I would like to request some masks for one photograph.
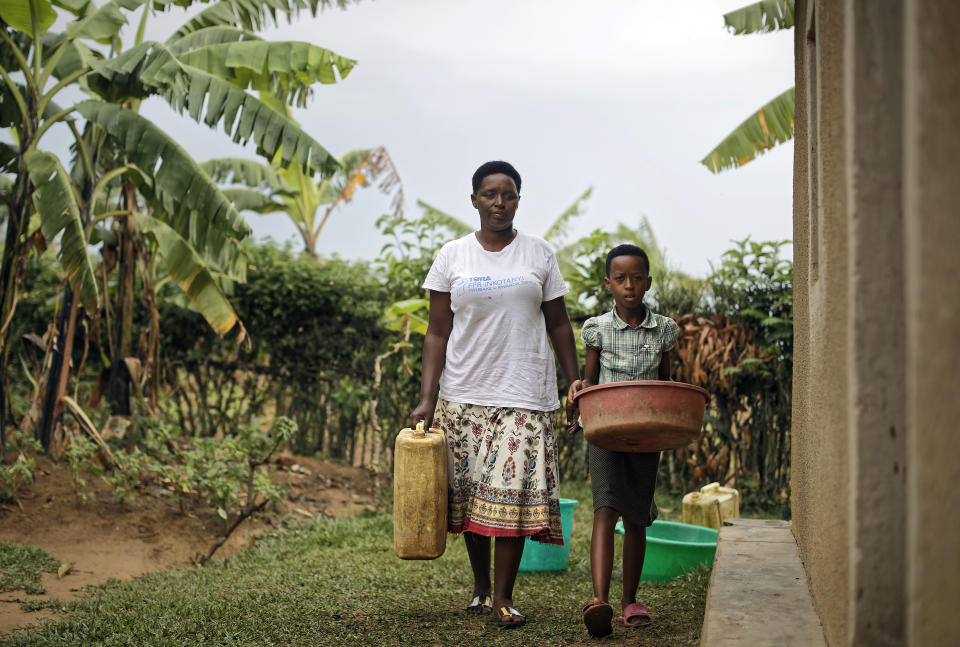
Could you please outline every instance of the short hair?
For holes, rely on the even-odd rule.
[[[521,186],[521,179],[520,175],[512,165],[504,161],[488,161],[480,166],[475,172],[472,177],[472,185],[473,193],[476,194],[483,179],[489,175],[500,174],[504,174],[512,178],[519,194]]]
[[[615,247],[609,251],[606,257],[606,276],[610,275],[612,259],[621,256],[636,256],[641,258],[644,262],[648,275],[650,271],[650,263],[647,253],[641,248],[632,244],[622,244]]]

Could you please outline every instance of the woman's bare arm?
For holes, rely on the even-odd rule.
[[[415,426],[418,421],[423,420],[425,427],[429,428],[432,424],[435,406],[435,399],[440,377],[444,368],[447,343],[452,329],[453,317],[449,292],[441,292],[430,290],[430,310],[427,330],[423,346],[421,396],[420,402],[410,416],[411,424]]]
[[[541,307],[545,317],[546,329],[558,361],[564,374],[565,380],[568,386],[579,379],[579,369],[573,330],[565,306],[564,300],[562,296],[543,303]]]
[[[575,394],[584,388],[597,384],[599,377],[599,351],[588,346],[586,350],[584,378],[573,382],[569,387],[567,399],[566,412],[568,433],[575,434],[579,428],[578,419],[579,415],[578,408],[575,401]]]

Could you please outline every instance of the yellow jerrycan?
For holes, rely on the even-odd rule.
[[[447,487],[447,460],[444,434],[440,431],[432,429],[425,431],[423,421],[417,424],[416,429],[405,428],[397,436],[394,455],[394,547],[396,555],[402,559],[434,559],[444,554],[446,541],[448,492]]]
[[[721,486],[715,482],[702,487],[699,491],[691,492],[685,495],[682,500],[682,519],[683,523],[703,526],[715,529],[719,529],[725,519],[739,517],[740,495],[736,489]]]

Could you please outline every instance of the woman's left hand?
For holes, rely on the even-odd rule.
[[[432,401],[428,400],[422,400],[411,414],[410,418],[411,426],[415,428],[418,422],[423,421],[425,429],[431,429],[432,427],[434,415],[434,405]]]

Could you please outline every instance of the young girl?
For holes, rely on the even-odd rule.
[[[594,513],[591,547],[591,565],[594,599],[582,609],[582,619],[591,636],[599,637],[611,634],[613,610],[608,600],[614,551],[614,528],[619,517],[623,518],[625,533],[623,547],[623,587],[619,620],[625,627],[638,627],[651,624],[650,613],[636,598],[646,547],[646,529],[658,515],[653,499],[660,453],[631,453],[606,450],[590,445],[589,450],[589,465],[591,477]],[[651,288],[649,261],[645,252],[637,246],[626,244],[615,247],[607,254],[604,286],[613,293],[615,306],[611,311],[585,321],[581,335],[586,347],[585,378],[571,384],[568,394],[567,412],[570,433],[576,433],[578,426],[574,395],[584,387],[611,382],[670,378],[671,352],[675,346],[680,329],[672,319],[650,312],[643,303],[644,294]]]

